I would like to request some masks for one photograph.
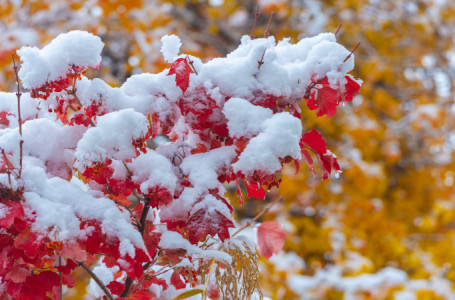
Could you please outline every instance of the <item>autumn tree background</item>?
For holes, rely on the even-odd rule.
[[[263,263],[263,293],[273,299],[450,299],[454,297],[455,269],[455,198],[454,187],[455,107],[453,89],[455,70],[455,2],[442,0],[330,1],[222,1],[146,1],[134,0],[40,1],[0,0],[0,90],[11,90],[15,86],[10,54],[23,45],[42,46],[60,33],[75,29],[86,30],[100,36],[106,45],[98,75],[112,85],[118,85],[134,73],[155,72],[168,66],[162,59],[159,51],[161,35],[172,33],[180,35],[183,52],[196,54],[206,60],[229,52],[236,47],[242,35],[250,34],[258,4],[261,12],[256,29],[257,36],[263,35],[270,15],[275,7],[270,33],[278,39],[289,36],[293,41],[327,31],[335,32],[342,25],[336,36],[349,50],[362,43],[355,53],[356,65],[354,75],[364,81],[360,94],[344,106],[334,118],[316,118],[314,113],[302,106],[303,126],[320,130],[339,159],[343,170],[339,177],[324,181],[305,167],[296,175],[294,165],[287,166],[280,189],[271,192],[265,200],[253,199],[235,210],[239,224],[254,216],[276,197],[285,197],[265,216],[264,220],[277,220],[286,228],[288,235],[283,253]],[[67,292],[65,299],[80,299],[85,296],[88,280],[82,272],[77,287]]]

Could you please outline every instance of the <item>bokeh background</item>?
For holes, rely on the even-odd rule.
[[[316,118],[315,113],[302,106],[304,128],[316,128],[323,134],[330,149],[338,156],[344,173],[324,181],[305,167],[296,175],[294,165],[285,167],[280,188],[269,193],[266,200],[252,199],[242,206],[237,205],[236,218],[239,223],[253,217],[278,196],[285,197],[262,220],[279,220],[288,234],[283,252],[269,261],[262,260],[264,295],[273,299],[455,299],[455,164],[454,160],[455,138],[455,0],[260,0],[256,1],[198,0],[163,1],[155,0],[88,0],[84,1],[34,0],[0,0],[0,91],[12,91],[15,86],[10,53],[24,45],[41,47],[60,33],[75,29],[85,30],[100,36],[105,43],[101,69],[88,75],[101,78],[113,86],[119,86],[132,74],[147,72],[155,73],[169,66],[159,53],[161,36],[175,33],[183,40],[182,52],[198,56],[205,60],[225,55],[237,47],[242,35],[250,34],[258,4],[261,13],[255,33],[258,37],[263,35],[270,15],[275,7],[270,33],[278,40],[289,36],[293,42],[323,32],[335,32],[342,23],[337,39],[349,50],[362,43],[355,53],[356,67],[353,74],[364,81],[359,95],[340,109],[334,118]],[[89,280],[81,273],[76,287],[66,292],[65,299],[91,299],[85,290]]]

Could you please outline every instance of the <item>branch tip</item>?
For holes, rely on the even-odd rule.
[[[341,22],[337,29],[335,33],[335,37],[337,35],[341,28],[343,24]]]
[[[275,6],[274,4],[273,9],[269,18],[268,25],[267,23],[266,31],[264,33],[264,38],[268,37],[269,33],[270,26],[274,15],[276,10],[276,4]]]
[[[343,63],[347,61],[352,55],[355,51],[360,45],[361,44],[359,41],[358,43],[350,53],[344,60]]]
[[[254,39],[255,35],[254,34],[258,18],[260,14],[259,8],[260,8],[258,4],[257,9],[254,15],[255,17],[253,26],[250,36],[251,39]]]

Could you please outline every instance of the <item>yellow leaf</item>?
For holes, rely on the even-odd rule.
[[[203,292],[203,290],[199,289],[193,289],[184,292],[177,296],[172,299],[173,300],[179,300],[186,299],[190,297],[194,296]]]

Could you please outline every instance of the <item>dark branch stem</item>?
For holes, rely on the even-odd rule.
[[[106,296],[107,296],[109,300],[114,300],[114,299],[110,292],[97,276],[96,274],[92,272],[88,266],[83,262],[78,262],[79,265],[91,276],[98,285],[104,292]]]
[[[139,230],[142,236],[143,236],[145,228],[145,226],[146,218],[150,209],[150,198],[145,197],[145,201],[143,210],[141,214],[139,228]],[[128,275],[125,281],[125,287],[120,297],[126,297],[129,295],[129,291],[133,282],[133,281]]]

